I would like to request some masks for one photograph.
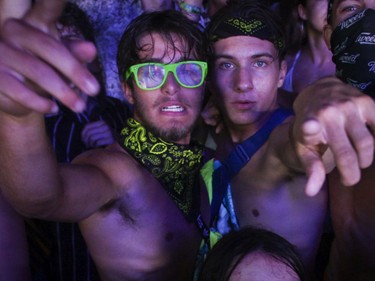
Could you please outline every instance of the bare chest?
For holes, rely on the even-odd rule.
[[[95,262],[98,267],[103,280],[184,280],[185,276],[190,276],[193,271],[195,260],[201,239],[200,234],[195,224],[186,220],[181,211],[163,187],[150,175],[144,174],[143,179],[138,186],[128,189],[119,200],[113,201],[96,213],[81,223],[82,232]]]

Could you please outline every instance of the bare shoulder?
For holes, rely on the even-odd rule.
[[[142,166],[123,149],[116,142],[106,148],[94,149],[87,151],[83,153],[73,160],[74,164],[90,166],[101,171],[105,175],[116,185],[120,184],[122,186],[126,185],[130,180],[138,179],[136,180],[143,179],[145,171]]]

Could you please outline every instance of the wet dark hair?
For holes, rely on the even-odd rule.
[[[176,52],[182,52],[187,59],[191,55],[193,55],[194,59],[199,60],[206,61],[205,44],[204,36],[197,23],[188,19],[180,12],[173,10],[165,10],[147,13],[144,13],[131,22],[126,29],[120,41],[118,48],[117,61],[117,65],[121,82],[125,79],[124,75],[126,70],[133,65],[142,62],[138,54],[143,50],[140,41],[144,36],[154,33],[159,34]],[[176,35],[184,45],[184,49],[180,51],[177,47],[175,41]]]
[[[230,276],[236,267],[246,255],[256,252],[264,253],[283,263],[294,271],[300,279],[302,281],[306,281],[306,274],[301,260],[292,244],[282,237],[268,230],[250,227],[245,227],[237,231],[235,231],[223,236],[223,237],[212,249],[208,254],[199,276],[199,281],[225,281],[229,280]]]
[[[286,53],[285,40],[285,34],[281,20],[278,14],[273,11],[264,1],[254,0],[255,1],[237,0],[229,0],[226,5],[216,12],[212,18],[206,29],[206,40],[209,41],[207,51],[209,59],[210,60],[214,59],[213,42],[211,39],[215,37],[216,30],[225,19],[229,17],[245,19],[246,20],[257,19],[264,23],[275,38],[281,38],[284,42],[283,47],[276,47],[280,61],[284,59]]]

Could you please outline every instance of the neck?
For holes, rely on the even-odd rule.
[[[227,124],[227,129],[228,127],[229,134],[233,143],[240,143],[244,141],[248,138],[255,134],[264,124],[265,122],[269,120],[270,117],[273,112],[277,107],[275,106],[270,110],[261,115],[255,122],[247,124],[240,125],[232,124]]]
[[[324,40],[323,35],[322,33],[321,33],[310,31],[308,35],[308,41],[303,48],[306,52],[307,51],[309,56],[314,64],[323,64],[326,62],[331,61],[332,55],[331,51],[328,48]]]

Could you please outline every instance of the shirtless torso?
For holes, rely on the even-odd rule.
[[[118,189],[118,197],[104,205],[101,209],[79,223],[86,242],[103,280],[109,280],[113,281],[120,280],[192,280],[195,261],[202,238],[194,222],[188,223],[184,218],[182,213],[164,189],[152,175],[140,165],[120,147],[116,144],[103,151],[97,151],[93,154],[89,153],[80,157],[75,162],[81,164],[89,162],[97,167],[106,171],[107,175]],[[207,197],[201,196],[202,200]],[[128,183],[131,177],[131,184]]]
[[[310,275],[313,275],[315,260],[323,229],[323,223],[325,219],[328,207],[327,200],[327,190],[323,189],[314,197],[307,196],[305,192],[306,179],[305,175],[286,167],[280,160],[280,151],[276,151],[271,147],[281,147],[273,142],[274,136],[281,135],[283,130],[287,129],[288,125],[284,125],[275,129],[271,135],[270,140],[259,149],[250,161],[234,178],[231,182],[231,188],[233,196],[233,202],[235,211],[240,227],[248,225],[260,227],[276,232],[295,245]],[[284,146],[286,152],[288,149]]]

